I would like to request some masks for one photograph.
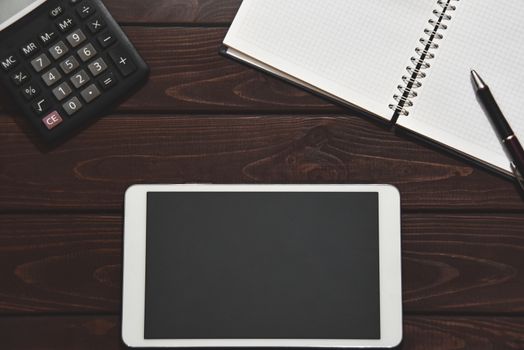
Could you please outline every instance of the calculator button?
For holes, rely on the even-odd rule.
[[[13,74],[11,76],[11,81],[17,86],[19,86],[26,82],[30,77],[28,73],[24,70],[18,70]]]
[[[17,58],[13,55],[11,55],[0,59],[0,64],[5,72],[13,68],[19,63]]]
[[[88,68],[93,76],[96,77],[107,69],[107,66],[105,62],[102,58],[98,58],[90,64],[89,63]]]
[[[90,79],[86,72],[83,69],[75,74],[70,78],[71,83],[75,86],[74,87],[78,89],[79,88],[87,83]]]
[[[75,22],[73,18],[71,17],[66,17],[56,23],[57,28],[62,32],[64,33],[69,31],[75,26]]]
[[[82,31],[83,30],[77,29],[66,37],[67,40],[71,46],[72,47],[74,48],[79,45],[86,40],[86,37]]]
[[[43,46],[47,46],[51,44],[58,36],[57,37],[57,32],[53,30],[50,30],[43,32],[38,35],[38,38],[40,42]]]
[[[61,106],[63,107],[63,108],[70,117],[72,115],[79,111],[83,107],[81,103],[77,97],[73,97],[73,98],[69,100]]]
[[[114,72],[109,71],[106,73],[98,80],[100,85],[101,85],[104,90],[107,90],[114,86],[117,82],[116,78],[113,73]]]
[[[31,41],[22,46],[21,50],[20,50],[23,55],[27,58],[35,54],[39,49],[37,44],[36,41]]]
[[[89,3],[84,3],[84,4],[78,7],[77,10],[78,15],[83,19],[84,19],[90,16],[96,12],[95,8]]]
[[[69,85],[65,82],[62,83],[54,89],[52,90],[53,94],[57,99],[59,101],[61,101],[72,93],[72,91]]]
[[[136,67],[134,63],[131,59],[128,54],[119,47],[115,48],[108,52],[111,59],[115,64],[119,70],[122,75],[127,76],[131,74],[136,71]]]
[[[78,62],[75,58],[74,56],[71,56],[59,64],[62,70],[65,74],[69,74],[71,72],[75,70],[79,67],[79,63]]]
[[[51,130],[59,125],[63,122],[63,120],[59,113],[57,111],[53,111],[47,115],[43,118],[42,119],[43,124],[47,127],[48,130]]]
[[[61,78],[62,77],[58,70],[55,68],[53,68],[42,76],[42,80],[44,81],[47,86],[51,86],[58,82]]]
[[[49,12],[49,16],[54,19],[58,17],[64,13],[64,8],[60,5],[57,4],[57,5],[52,8]]]
[[[89,60],[94,57],[97,53],[97,52],[93,45],[92,44],[88,44],[79,50],[77,52],[78,55],[83,62],[85,62]]]
[[[107,31],[99,35],[97,39],[100,45],[104,48],[106,48],[112,45],[115,41],[116,40],[113,34]]]
[[[40,72],[51,64],[51,62],[46,54],[42,54],[40,55],[31,61],[31,64],[33,68],[36,72]]]
[[[89,86],[80,93],[82,97],[85,101],[86,103],[90,103],[91,102],[95,99],[100,96],[101,93],[100,92],[96,85],[92,84]]]
[[[25,86],[22,90],[22,94],[25,98],[25,99],[29,101],[33,99],[35,97],[40,94],[40,90],[36,85],[32,84]]]
[[[69,50],[66,45],[63,41],[60,41],[54,45],[48,50],[52,57],[56,60],[60,58],[66,54]]]
[[[33,110],[39,115],[41,115],[46,111],[49,109],[49,104],[47,100],[48,99],[42,98],[39,100],[35,101],[32,105]]]
[[[100,17],[96,17],[88,21],[87,26],[91,33],[95,34],[96,33],[103,29],[105,27],[105,23]]]

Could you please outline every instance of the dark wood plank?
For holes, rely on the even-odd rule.
[[[139,24],[143,23],[148,24],[171,24],[182,25],[186,24],[201,25],[229,25],[232,21],[241,3],[241,0],[195,0],[191,1],[183,0],[158,0],[152,1],[130,0],[104,0],[104,2],[114,17],[119,22]]]
[[[398,186],[402,194],[403,209],[441,208],[445,209],[524,210],[524,202],[518,195],[512,183],[416,144],[360,118],[355,117],[315,116],[247,116],[219,117],[134,115],[103,118],[94,125],[54,150],[38,149],[27,137],[32,134],[22,124],[22,128],[10,118],[0,117],[0,210],[25,209],[110,209],[121,208],[125,188],[136,183],[174,183],[195,182],[228,183],[390,183]]]
[[[0,215],[0,314],[16,314],[92,312],[116,312],[120,310],[121,296],[122,218],[115,215]],[[524,313],[524,217],[512,215],[450,215],[410,214],[403,217],[403,269],[404,307],[407,312],[434,312],[449,313],[474,312],[514,314]]]
[[[89,316],[57,317],[6,317],[0,318],[0,337],[2,341],[2,346],[8,349],[23,349],[27,350],[38,349],[69,350],[95,349],[99,350],[120,349],[126,348],[121,341],[121,323],[118,316]],[[505,350],[514,350],[524,348],[524,318],[482,317],[446,317],[424,316],[406,316],[404,320],[404,340],[400,349],[407,350],[415,349],[436,350],[448,349],[461,350],[486,350],[490,349]]]
[[[228,183],[390,183],[398,186],[402,194],[404,209],[441,209],[524,210],[524,202],[518,195],[512,183],[416,144],[360,118],[327,116],[257,116],[219,117],[134,115],[104,118],[64,144],[52,150],[37,147],[28,140],[29,130],[6,117],[0,118],[0,210],[25,209],[110,209],[121,208],[125,188],[136,183],[172,183],[195,182]]]
[[[226,32],[226,28],[166,28],[126,27],[125,30],[151,68],[151,76],[146,86],[120,106],[119,111],[175,112],[190,111],[206,111],[214,113],[222,113],[228,111],[255,111],[259,113],[266,112],[302,111],[308,113],[319,111],[341,111],[341,109],[323,100],[279,80],[270,77],[219,55],[218,51]],[[0,105],[4,110],[10,107],[9,101],[2,89]],[[149,6],[149,2],[143,2]]]

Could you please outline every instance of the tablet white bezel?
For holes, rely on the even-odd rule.
[[[401,254],[400,219],[400,195],[395,187],[387,185],[224,185],[185,184],[181,185],[133,185],[126,191],[125,198],[123,293],[122,339],[126,345],[133,347],[361,347],[393,347],[398,345],[402,338]],[[147,192],[375,192],[379,194],[380,307],[381,339],[336,339],[332,340],[320,339],[144,339],[145,282],[146,220]]]

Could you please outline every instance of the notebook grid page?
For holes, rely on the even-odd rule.
[[[415,105],[410,116],[401,118],[399,124],[495,165],[505,170],[510,170],[509,161],[495,131],[475,95],[470,76],[470,68],[476,69],[490,87],[498,103],[518,136],[524,140],[524,115],[522,111],[524,100],[524,46],[519,40],[524,37],[524,2],[517,0],[501,0],[496,2],[460,1],[448,32],[444,32],[445,38],[440,42],[441,46],[436,52],[437,56],[420,92],[420,97],[415,100]]]
[[[436,4],[436,0],[405,0],[401,2],[390,0],[367,2],[340,0],[332,0],[328,2],[317,0],[288,0],[284,1],[272,0],[245,0],[239,13],[224,42],[228,45],[275,68],[314,86],[389,119],[393,113],[388,107],[390,99],[396,91],[396,85],[403,74],[415,47],[419,45],[418,41]]]

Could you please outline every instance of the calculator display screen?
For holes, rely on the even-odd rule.
[[[13,23],[27,14],[38,6],[47,0],[0,0],[0,30],[4,29]]]

